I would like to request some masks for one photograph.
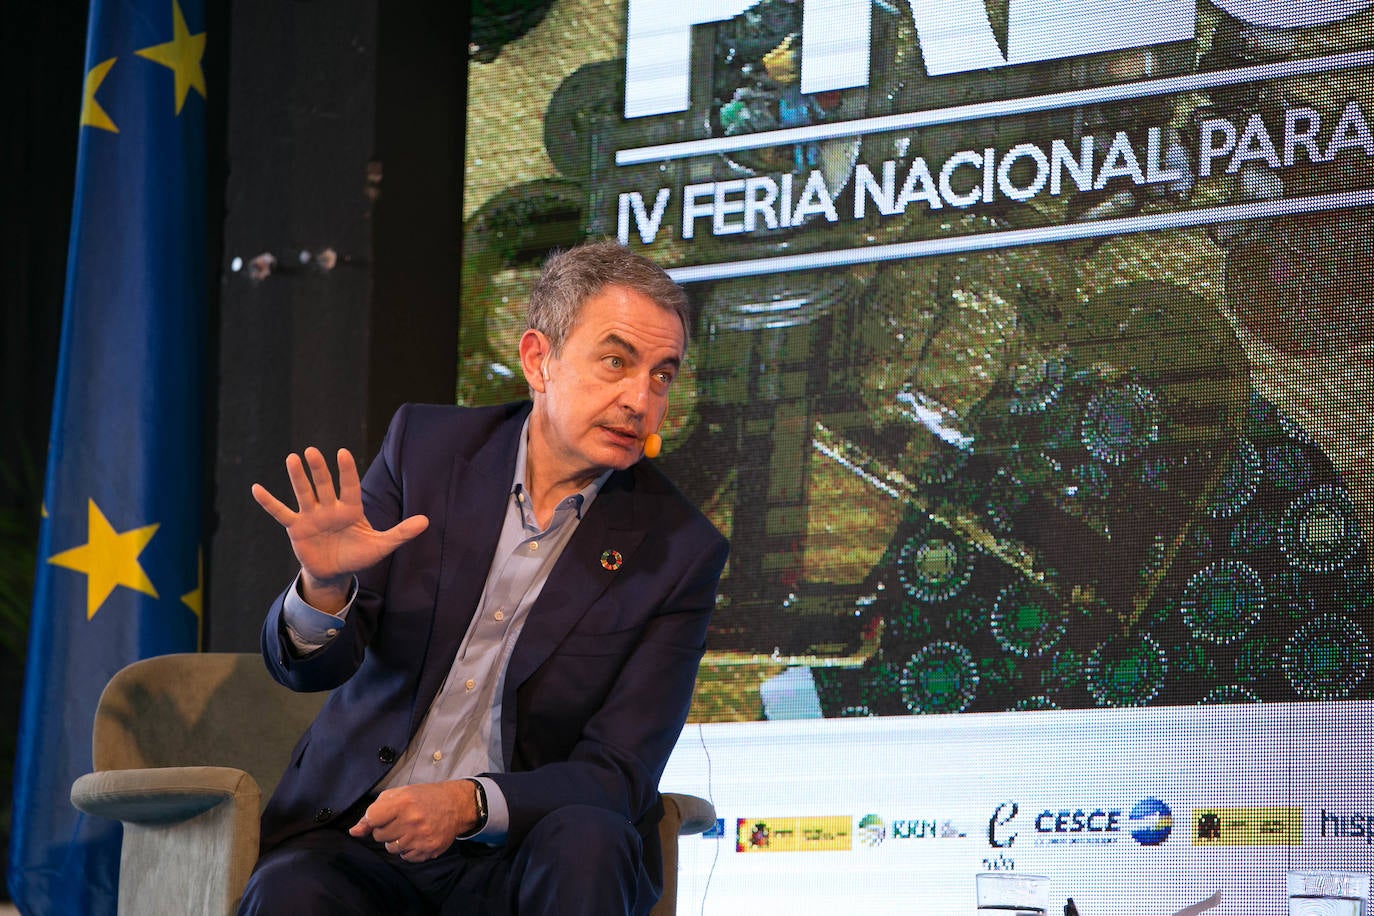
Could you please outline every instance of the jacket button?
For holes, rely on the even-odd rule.
[[[328,822],[334,817],[334,813],[332,809],[326,807],[318,810],[313,818],[317,824],[322,824]]]
[[[378,751],[378,758],[382,763],[390,765],[398,758],[396,752],[391,746],[382,746]]]

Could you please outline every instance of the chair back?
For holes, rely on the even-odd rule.
[[[93,728],[93,761],[95,771],[177,766],[234,767],[248,772],[261,787],[263,803],[269,798],[286,767],[292,747],[324,703],[328,693],[298,694],[276,683],[267,672],[257,653],[184,653],[152,657],[127,665],[112,678],[101,695]]]

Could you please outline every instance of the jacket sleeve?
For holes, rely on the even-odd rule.
[[[290,689],[303,692],[333,689],[348,680],[362,663],[364,651],[376,630],[382,611],[381,599],[392,561],[388,558],[357,574],[358,590],[344,625],[337,636],[321,648],[302,657],[297,657],[286,632],[283,617],[286,589],[273,601],[261,633],[262,653],[268,670],[277,681]],[[382,530],[396,525],[402,518],[402,498],[399,472],[408,408],[403,406],[393,418],[378,456],[370,465],[362,481],[364,511],[373,529]]]

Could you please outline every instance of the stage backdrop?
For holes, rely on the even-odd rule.
[[[471,24],[458,403],[493,403],[526,395],[515,357],[527,288],[548,249],[608,235],[660,261],[689,290],[696,315],[691,359],[673,394],[660,464],[733,541],[689,726],[664,786],[712,796],[723,819],[717,835],[687,846],[683,905],[713,914],[785,899],[791,912],[973,912],[976,871],[1034,871],[1052,878],[1051,912],[1072,898],[1082,916],[1171,913],[1220,893],[1216,914],[1286,913],[1284,871],[1301,866],[1374,871],[1365,756],[1374,708],[1371,662],[1371,350],[1374,346],[1374,2],[1370,0],[802,0],[563,0],[482,6]]]

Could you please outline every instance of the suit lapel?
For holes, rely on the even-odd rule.
[[[519,436],[527,412],[521,412],[510,420],[469,460],[456,456],[451,464],[435,610],[412,715],[412,733],[428,710],[453,665],[455,654],[480,600],[505,518]]]
[[[539,596],[533,605],[508,666],[503,708],[503,741],[508,755],[513,738],[514,691],[548,658],[598,598],[614,583],[622,568],[633,564],[635,554],[647,531],[636,518],[632,472],[619,472],[611,476],[561,554]],[[615,558],[608,551],[619,553],[619,564]]]

